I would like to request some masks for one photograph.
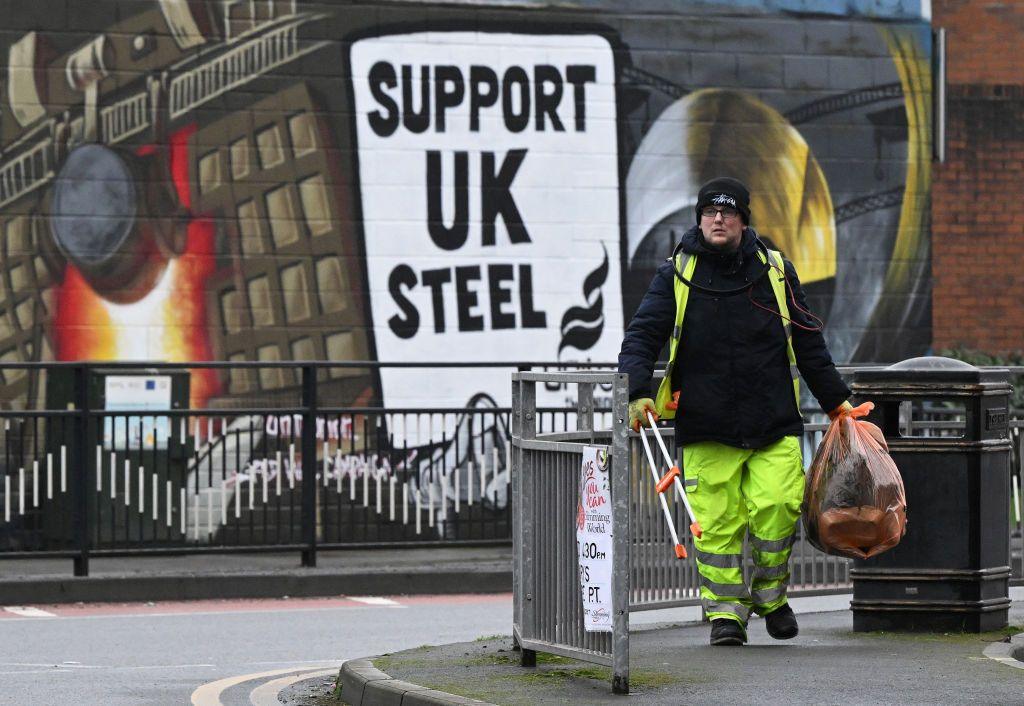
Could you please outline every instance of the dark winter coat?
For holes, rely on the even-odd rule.
[[[783,325],[768,276],[779,276],[775,269],[745,293],[729,297],[713,296],[690,289],[674,371],[672,389],[681,391],[676,418],[676,434],[683,443],[711,440],[742,448],[760,448],[788,435],[803,434],[802,419],[794,397]],[[662,263],[626,331],[619,357],[619,372],[629,373],[630,399],[655,396],[651,378],[655,361],[670,336],[675,320],[674,265],[670,260]],[[739,250],[727,255],[708,248],[698,227],[694,227],[681,238],[682,251],[699,255],[692,281],[715,290],[734,289],[755,278],[762,270],[753,229],[745,228]],[[800,374],[825,412],[838,407],[850,396],[850,390],[838,374],[821,332],[792,327],[792,342]],[[785,259],[785,271],[799,307],[808,309],[793,263]],[[791,319],[812,329],[816,322],[798,311],[787,295]],[[772,312],[760,309],[751,302],[752,298]]]

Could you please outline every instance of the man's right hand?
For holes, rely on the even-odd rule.
[[[639,432],[640,427],[650,427],[650,422],[648,418],[648,411],[652,416],[656,422],[659,416],[655,410],[655,404],[653,399],[644,397],[631,401],[628,406],[629,418],[629,426],[635,431]]]

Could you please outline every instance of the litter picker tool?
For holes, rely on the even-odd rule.
[[[663,495],[674,482],[679,496],[682,500],[691,522],[690,527],[692,534],[696,537],[702,537],[702,529],[694,514],[681,480],[681,472],[679,467],[674,464],[651,413],[647,412],[648,419],[655,437],[665,459],[667,465],[670,469],[656,484],[656,490]]]
[[[663,510],[674,545],[675,553],[678,559],[683,559],[687,557],[686,549],[680,541],[664,494],[659,492],[658,496]],[[648,461],[650,470],[656,486],[659,482],[659,478],[651,449],[645,433],[642,426],[640,429],[640,435]]]

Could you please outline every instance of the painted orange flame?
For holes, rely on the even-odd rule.
[[[111,305],[94,291],[74,265],[67,265],[63,282],[56,289],[56,309],[54,321],[57,360],[124,360],[139,359],[175,362],[212,360],[212,348],[208,337],[205,286],[215,267],[214,254],[215,227],[209,218],[197,218],[188,223],[185,253],[172,261],[154,289],[139,302],[127,306]],[[187,208],[192,204],[188,177],[188,139],[196,127],[192,126],[174,133],[170,140],[170,167],[180,203]],[[205,406],[210,397],[221,392],[216,370],[194,369],[191,375],[190,405],[194,408]]]

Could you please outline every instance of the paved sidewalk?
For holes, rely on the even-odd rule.
[[[506,706],[553,703],[636,704],[1024,704],[1024,663],[1013,658],[1024,658],[1024,634],[1007,643],[1007,633],[938,634],[853,633],[848,595],[793,600],[802,628],[798,638],[780,643],[769,638],[760,619],[751,623],[748,646],[709,648],[707,624],[690,622],[679,625],[660,623],[635,624],[631,639],[631,694],[627,697],[611,695],[609,670],[580,662],[538,655],[537,669],[522,669],[508,637],[412,650],[372,660],[375,667],[395,679],[416,685]],[[384,688],[366,689],[366,697],[360,697],[350,680],[341,696],[346,703],[372,705],[386,702]],[[1013,588],[1010,625],[1024,628],[1024,588]],[[402,703],[420,703],[416,692],[410,692]]]
[[[294,596],[467,593],[511,592],[511,545],[506,546],[357,550],[324,550],[318,553],[316,568],[301,567],[299,552],[236,554],[197,554],[173,556],[91,558],[89,577],[73,577],[71,559],[0,559],[0,605],[72,602],[168,600]]]

